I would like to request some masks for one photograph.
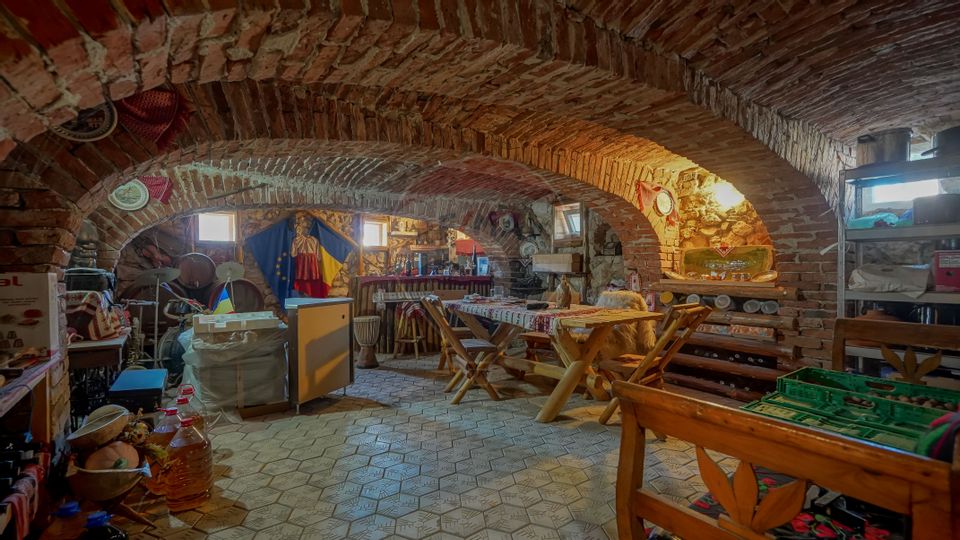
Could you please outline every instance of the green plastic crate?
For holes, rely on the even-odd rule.
[[[873,394],[890,399],[902,396],[914,397],[919,396],[935,399],[941,402],[956,404],[960,403],[960,391],[914,384],[893,379],[886,379],[853,374],[810,367],[806,367],[777,378],[777,391],[789,394],[792,386],[808,384],[864,394]]]
[[[777,386],[779,393],[810,404],[814,408],[830,407],[846,409],[850,416],[863,418],[875,424],[894,424],[910,426],[914,429],[925,429],[930,423],[948,412],[944,409],[925,407],[897,400],[897,396],[921,396],[952,404],[960,403],[960,392],[889,380],[831,371],[807,367],[778,378]]]
[[[831,418],[829,416],[796,409],[785,404],[765,399],[755,401],[741,407],[742,409],[797,424],[812,427],[911,452],[914,450],[919,434],[913,435],[908,435],[899,431],[884,429]]]
[[[870,407],[842,402],[838,404],[819,401],[809,401],[793,396],[788,396],[777,391],[762,398],[765,402],[811,414],[821,415],[833,421],[861,426],[872,429],[879,429],[900,434],[907,437],[917,438],[926,430],[929,423],[908,414],[915,411],[905,411],[901,408],[891,406],[884,409],[884,405],[893,405],[887,400],[877,399],[880,403]]]

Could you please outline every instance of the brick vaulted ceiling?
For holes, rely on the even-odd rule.
[[[333,140],[353,166],[378,172],[386,196],[397,171],[407,170],[434,190],[466,173],[484,182],[460,203],[519,204],[543,190],[584,200],[599,210],[651,270],[660,265],[648,245],[664,232],[636,209],[632,186],[695,164],[735,184],[757,209],[777,247],[778,265],[805,293],[795,308],[830,313],[834,294],[820,284],[835,271],[831,256],[817,254],[834,237],[837,170],[850,163],[850,139],[862,130],[905,125],[934,129],[957,119],[959,75],[955,43],[960,25],[956,1],[849,0],[830,2],[779,0],[745,2],[584,0],[253,0],[243,3],[209,0],[0,0],[0,160],[0,236],[10,269],[62,263],[81,218],[98,209],[110,188],[133,174],[164,171],[190,183],[239,185],[246,175],[293,171],[306,176],[321,174],[323,165],[313,155]],[[71,144],[46,132],[82,109],[164,84],[178,85],[198,101],[200,111],[172,151],[163,152],[119,129],[108,140]],[[812,351],[823,351],[819,328],[801,329],[798,344]],[[532,180],[502,187],[513,175]],[[439,151],[438,166],[420,158]],[[217,169],[228,177],[194,177]]]

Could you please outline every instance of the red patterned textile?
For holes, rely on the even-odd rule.
[[[521,327],[533,331],[547,333],[553,333],[560,319],[566,317],[581,316],[609,310],[609,308],[575,305],[568,309],[527,310],[525,304],[507,304],[496,302],[470,303],[459,301],[449,301],[444,303],[449,309],[487,318]]]
[[[295,257],[295,276],[293,289],[307,296],[314,298],[326,298],[329,293],[329,286],[323,281],[318,259],[317,254],[307,253],[301,253]]]
[[[397,305],[396,314],[397,317],[404,316],[409,319],[425,319],[425,313],[421,304],[418,302],[410,301],[412,302],[405,302]]]
[[[119,120],[123,127],[139,137],[152,141],[162,150],[168,147],[185,128],[192,110],[189,101],[174,90],[166,88],[155,88],[125,98],[114,103],[118,112]]]
[[[169,178],[160,176],[143,176],[139,178],[147,188],[151,198],[159,201],[164,204],[167,204],[172,194],[172,190],[173,186],[172,182]]]

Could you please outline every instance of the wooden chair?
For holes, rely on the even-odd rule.
[[[487,340],[474,338],[460,339],[454,333],[444,314],[444,309],[440,299],[435,296],[427,296],[421,300],[423,307],[439,328],[442,336],[447,340],[453,350],[452,360],[458,368],[443,392],[451,392],[459,382],[463,381],[451,401],[452,404],[459,404],[468,390],[476,384],[485,389],[492,399],[499,400],[499,395],[487,379],[485,366],[491,362],[485,362],[486,356],[491,354],[495,355],[499,354],[498,348],[491,342]]]
[[[828,432],[622,381],[613,382],[613,391],[623,406],[622,432],[616,491],[616,516],[620,539],[645,539],[644,520],[652,522],[683,538],[768,540],[766,531],[791,521],[802,509],[808,482],[911,517],[913,540],[960,538],[960,439],[958,435],[952,464]],[[695,446],[700,475],[711,494],[724,510],[716,520],[643,486],[646,429],[685,441]],[[788,484],[768,490],[761,500],[753,465],[796,479]],[[710,449],[741,460],[731,482],[704,449]]]
[[[526,347],[525,358],[534,361],[540,361],[540,352],[552,352],[551,338],[549,334],[541,332],[524,332],[518,336],[525,341]],[[581,297],[579,292],[571,291],[571,304],[579,304],[581,301]],[[544,301],[551,302],[555,301],[557,292],[553,291],[544,294]]]
[[[455,373],[455,368],[451,358],[453,350],[449,342],[441,332],[441,347],[439,360],[437,369],[442,370],[446,366],[451,373]],[[469,291],[466,289],[457,289],[453,290],[439,290],[433,291],[433,295],[442,301],[445,300],[458,300],[464,298]],[[468,339],[473,337],[473,333],[467,326],[452,326],[456,320],[455,316],[451,314],[446,314],[446,318],[451,325],[452,332],[460,339]]]
[[[694,304],[682,304],[670,307],[661,322],[659,336],[653,348],[645,355],[625,354],[615,359],[602,361],[599,366],[600,372],[611,380],[626,380],[632,383],[663,388],[663,373],[675,355],[712,311],[710,307]],[[599,418],[600,424],[606,424],[619,406],[619,400],[614,397]]]
[[[879,354],[898,371],[905,381],[916,384],[927,384],[923,377],[939,367],[943,350],[960,350],[960,327],[947,325],[934,325],[904,322],[855,319],[839,319],[835,322],[832,357],[832,370],[844,371],[847,354],[846,347],[849,341],[856,341],[858,345],[879,349]],[[921,354],[919,358],[913,347],[919,347],[938,350],[935,354]],[[905,348],[902,351],[892,347]]]

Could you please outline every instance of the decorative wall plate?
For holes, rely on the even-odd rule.
[[[664,189],[657,194],[654,203],[654,208],[657,213],[662,216],[668,215],[673,211],[675,204],[674,198],[670,192]]]
[[[83,110],[79,112],[77,118],[51,128],[54,133],[69,140],[79,142],[90,142],[102,139],[110,135],[117,125],[118,119],[116,108],[112,102],[108,101],[93,108]]]
[[[127,211],[134,211],[143,208],[149,201],[149,193],[146,187],[141,181],[134,179],[118,187],[108,196],[108,200],[119,209]]]
[[[512,213],[506,213],[499,216],[498,221],[498,225],[501,230],[505,232],[509,232],[514,229],[516,225],[514,217]]]
[[[530,258],[538,252],[538,247],[534,242],[526,241],[520,244],[519,251],[521,258]]]

